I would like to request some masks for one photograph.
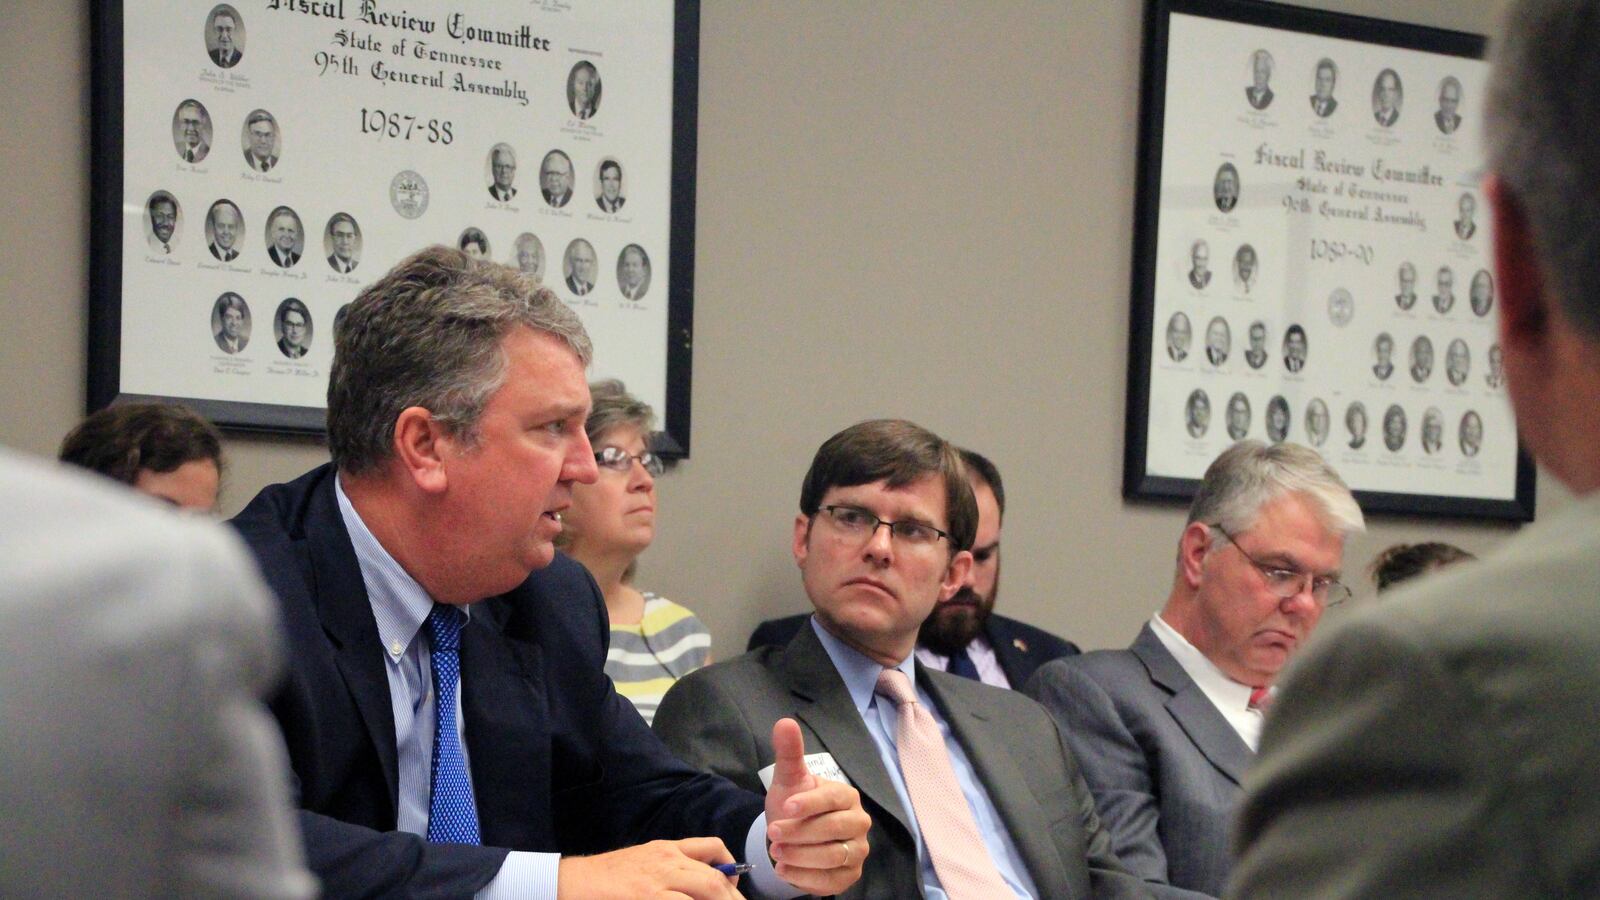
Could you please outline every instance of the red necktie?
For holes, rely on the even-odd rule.
[[[1261,686],[1252,688],[1248,703],[1248,708],[1265,713],[1269,708],[1273,700],[1270,687]]]

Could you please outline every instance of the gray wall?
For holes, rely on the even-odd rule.
[[[1182,512],[1176,508],[1126,504],[1119,498],[1142,4],[1133,0],[940,4],[705,0],[703,14],[693,459],[661,481],[661,535],[642,563],[640,584],[693,606],[712,627],[719,656],[735,653],[758,620],[806,606],[786,547],[801,476],[819,441],[846,424],[871,416],[907,416],[994,457],[1005,473],[1010,499],[1001,608],[1093,647],[1123,645],[1166,595]],[[7,89],[0,98],[0,198],[11,213],[0,225],[0,275],[6,314],[0,332],[0,424],[6,444],[48,454],[81,413],[84,393],[90,167],[86,6],[27,0],[11,5],[0,43]],[[235,512],[262,483],[294,476],[325,456],[313,441],[233,437],[223,507]],[[1445,539],[1481,553],[1505,537],[1505,529],[1389,518],[1348,547],[1347,568],[1357,573],[1378,549],[1398,540]],[[1401,12],[1384,0],[1342,0],[1317,6],[1473,31],[1492,28],[1499,0],[1411,0]],[[1546,510],[1563,499],[1546,478],[1539,497]]]

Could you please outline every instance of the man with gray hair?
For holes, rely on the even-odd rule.
[[[265,488],[234,521],[279,597],[287,632],[291,671],[271,705],[285,736],[297,782],[308,858],[327,896],[572,897],[682,896],[733,899],[735,881],[712,865],[734,863],[732,848],[756,865],[750,877],[760,892],[836,894],[859,878],[869,823],[854,788],[810,775],[798,726],[785,719],[771,729],[778,770],[765,797],[695,771],[672,757],[603,674],[606,620],[602,598],[591,576],[552,547],[574,483],[596,480],[596,458],[583,427],[591,405],[585,374],[592,347],[580,321],[552,292],[514,270],[440,246],[413,255],[358,295],[337,335],[328,393],[328,437],[332,461],[290,483]]]
[[[1239,861],[1229,894],[1240,897],[1588,897],[1600,894],[1600,739],[1594,726],[1600,689],[1600,386],[1600,230],[1600,132],[1594,128],[1593,98],[1600,92],[1600,3],[1595,0],[1518,0],[1506,9],[1502,37],[1493,43],[1483,131],[1488,160],[1485,182],[1499,295],[1499,338],[1516,425],[1534,459],[1578,498],[1512,537],[1470,569],[1447,570],[1385,594],[1385,603],[1333,623],[1295,663],[1275,707],[1239,818]]]
[[[1052,712],[1080,764],[1122,863],[1146,879],[1214,896],[1221,894],[1229,872],[1228,831],[1244,774],[1254,756],[1273,685],[1281,669],[1314,630],[1325,608],[1350,596],[1339,578],[1345,536],[1365,528],[1361,511],[1340,476],[1314,451],[1299,444],[1241,441],[1222,453],[1206,470],[1179,541],[1174,581],[1165,607],[1148,621],[1128,650],[1100,651],[1055,661],[1038,670],[1026,690]]]

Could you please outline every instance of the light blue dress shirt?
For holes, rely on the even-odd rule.
[[[924,844],[900,767],[895,737],[898,712],[893,702],[875,695],[876,682],[884,667],[833,636],[812,617],[811,625],[844,682],[872,738],[902,806],[911,821],[925,900],[947,900]],[[895,666],[915,685],[917,699],[937,723],[958,781],[990,855],[1003,879],[1019,899],[1032,900],[1038,893],[1016,847],[960,743],[955,739],[943,714],[916,679],[914,653]]]
[[[428,641],[421,629],[435,601],[377,541],[353,507],[336,476],[335,493],[343,521],[352,543],[380,637],[392,707],[398,760],[397,829],[426,838],[431,798],[431,770],[436,703]],[[474,896],[479,900],[556,900],[560,854],[511,850],[496,877]],[[752,823],[746,839],[746,858],[756,866],[747,877],[761,897],[792,898],[800,893],[779,878],[766,851],[766,817],[764,813]],[[469,781],[471,777],[470,752],[463,729],[461,698],[465,691],[465,673],[457,688],[455,720]],[[470,618],[471,606],[462,609]]]
[[[426,838],[431,796],[431,772],[436,696],[431,675],[431,653],[421,627],[434,606],[433,599],[376,540],[354,509],[336,477],[335,488],[339,508],[354,549],[382,643],[393,713],[398,761],[398,802],[397,829]],[[557,898],[559,854],[511,851],[494,879],[475,895],[480,900],[505,900],[509,898]],[[464,688],[457,687],[455,720],[459,734],[463,721],[460,705]],[[470,751],[463,732],[459,736],[470,780]],[[462,608],[470,616],[470,606]]]

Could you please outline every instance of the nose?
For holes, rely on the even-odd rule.
[[[1322,602],[1317,599],[1313,591],[1314,577],[1308,574],[1302,577],[1298,590],[1293,594],[1281,600],[1281,608],[1287,613],[1298,612],[1303,615],[1312,614],[1321,608]]]
[[[564,480],[584,484],[594,484],[598,479],[598,467],[592,446],[586,433],[580,430],[564,463],[562,475]]]
[[[879,522],[867,539],[862,550],[865,559],[881,565],[888,565],[893,558],[893,551],[892,532],[886,523]]]
[[[645,467],[643,462],[636,457],[630,463],[630,473],[629,489],[635,491],[648,491],[653,489],[654,483],[654,477]]]

